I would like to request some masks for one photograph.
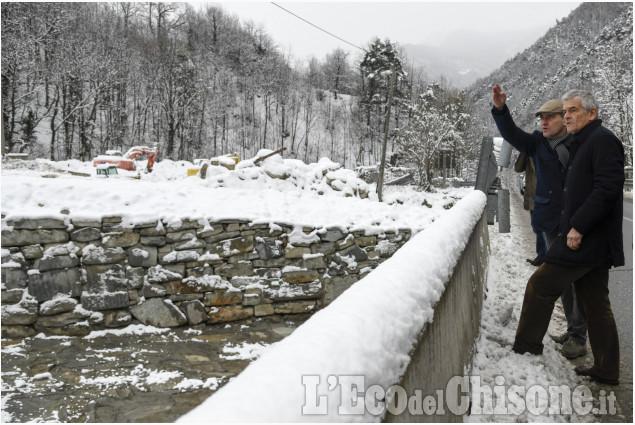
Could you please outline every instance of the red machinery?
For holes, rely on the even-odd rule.
[[[147,160],[145,168],[146,172],[151,172],[159,150],[156,147],[152,148],[145,146],[134,146],[127,151],[123,156],[103,155],[97,156],[93,161],[93,167],[102,164],[113,164],[118,168],[130,171],[137,171],[137,162]]]

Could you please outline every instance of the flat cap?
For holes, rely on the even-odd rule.
[[[543,113],[559,113],[563,114],[564,110],[562,101],[557,99],[552,99],[554,100],[550,100],[541,106],[535,114],[536,117]]]

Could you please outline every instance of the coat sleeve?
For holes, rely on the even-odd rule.
[[[502,137],[514,147],[521,152],[533,157],[537,148],[538,140],[536,134],[528,133],[517,127],[506,104],[505,104],[502,110],[497,110],[492,107],[492,116],[499,131]]]
[[[593,230],[598,224],[603,219],[612,211],[622,192],[625,178],[624,171],[624,153],[622,143],[613,134],[603,134],[594,145],[592,164],[593,180],[593,187],[591,193],[584,202],[575,212],[570,220],[570,225],[584,236]]]

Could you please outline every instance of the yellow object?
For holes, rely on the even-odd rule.
[[[201,169],[198,168],[194,169],[188,169],[187,172],[187,176],[193,176],[198,174],[200,170]]]

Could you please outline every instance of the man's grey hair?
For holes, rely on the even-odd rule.
[[[596,115],[599,111],[599,107],[597,102],[593,95],[590,91],[582,90],[571,90],[563,95],[561,99],[563,103],[571,100],[576,98],[580,98],[582,106],[588,114],[594,107],[596,110]]]

